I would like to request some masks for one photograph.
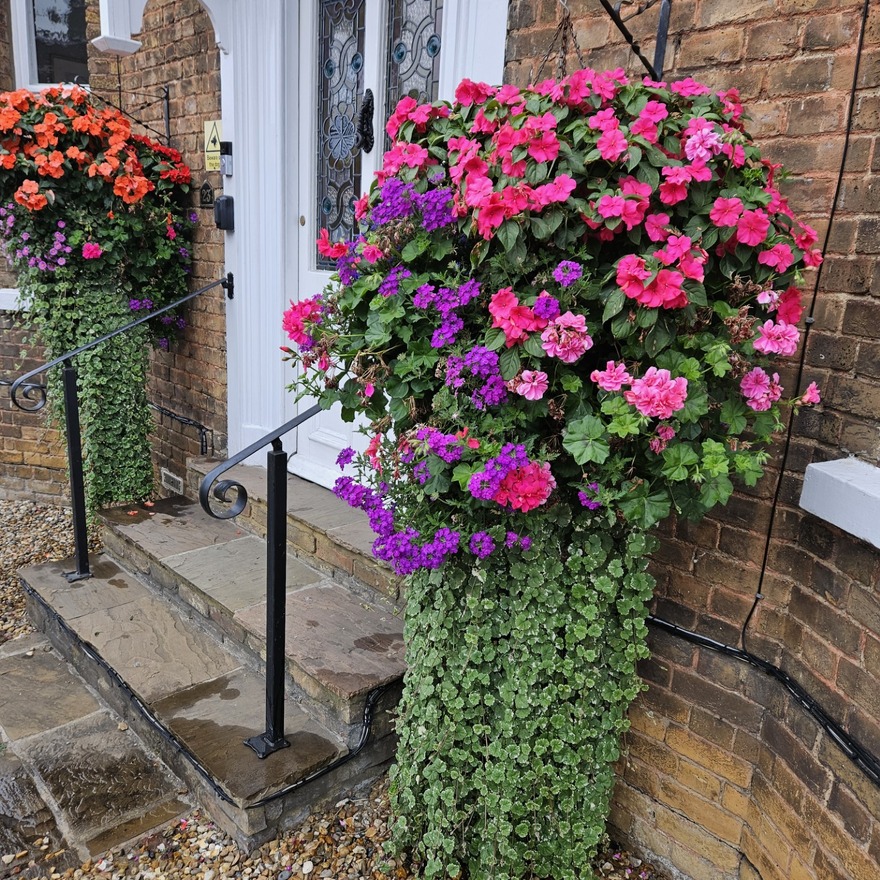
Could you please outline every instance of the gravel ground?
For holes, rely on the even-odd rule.
[[[197,811],[129,845],[115,849],[72,870],[41,870],[36,864],[21,874],[34,880],[74,880],[81,878],[139,878],[145,880],[219,880],[226,877],[248,880],[410,880],[418,877],[417,867],[385,853],[389,818],[387,780],[382,779],[362,798],[344,799],[323,813],[312,815],[299,827],[246,856],[208,818]],[[66,557],[73,553],[69,511],[28,502],[0,501],[0,643],[32,630],[24,614],[24,600],[15,571],[21,566]],[[666,875],[610,843],[592,866],[602,880],[665,880]],[[0,878],[17,875],[21,869],[4,870],[5,858],[0,864]]]

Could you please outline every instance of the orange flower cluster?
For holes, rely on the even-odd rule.
[[[106,183],[125,204],[132,205],[140,201],[163,180],[173,184],[189,184],[191,175],[179,152],[132,132],[130,121],[119,111],[110,107],[99,108],[91,103],[89,93],[80,87],[62,88],[54,87],[38,93],[22,90],[0,94],[0,171],[14,172],[18,186],[12,195],[16,202],[32,211],[39,211],[54,200],[56,188],[62,190],[65,177],[82,173]]]

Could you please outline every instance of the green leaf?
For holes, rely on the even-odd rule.
[[[626,298],[623,290],[619,288],[615,288],[607,298],[603,312],[602,319],[603,324],[607,323],[623,309]]]
[[[560,383],[565,391],[571,393],[576,393],[583,387],[583,383],[579,376],[572,373],[564,373],[560,379]]]
[[[675,337],[667,321],[664,319],[658,321],[651,329],[645,338],[645,351],[650,357],[654,358],[673,341]]]
[[[728,433],[732,435],[739,435],[747,428],[746,405],[742,400],[736,399],[728,399],[722,404],[719,417],[722,423],[728,425]]]
[[[407,263],[411,262],[427,250],[431,244],[430,239],[426,236],[420,236],[409,241],[404,247],[401,253],[402,260]]]
[[[520,228],[518,224],[511,220],[505,220],[498,229],[496,236],[503,246],[505,251],[509,253],[514,247],[520,234]]]
[[[635,168],[642,162],[643,154],[642,150],[638,146],[630,145],[628,152],[628,158],[626,164],[627,171],[631,171]]]
[[[627,520],[645,529],[649,529],[668,516],[671,508],[671,500],[665,491],[648,495],[647,484],[643,484],[629,491],[619,502],[621,511]]]
[[[506,339],[506,335],[502,328],[492,328],[486,332],[484,339],[484,343],[487,348],[492,351],[496,351],[500,349],[505,345]]]
[[[528,336],[523,345],[523,350],[532,357],[541,358],[546,354],[543,348],[541,339],[539,334],[533,333]]]
[[[572,456],[579,466],[589,462],[603,463],[607,458],[610,452],[608,443],[603,438],[606,434],[606,429],[604,423],[596,417],[590,415],[568,424],[563,439],[563,446]]]
[[[706,481],[701,487],[700,496],[700,502],[707,508],[711,508],[718,504],[725,504],[729,498],[733,491],[733,485],[729,477],[722,475]]]
[[[506,381],[512,379],[519,372],[521,365],[519,353],[516,347],[512,347],[504,350],[499,358],[499,368],[502,378]]]
[[[680,442],[666,448],[662,454],[664,465],[661,471],[663,475],[672,481],[682,481],[687,479],[689,475],[689,469],[699,464],[700,458],[696,451],[687,443]]]

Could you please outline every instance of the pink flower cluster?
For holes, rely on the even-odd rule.
[[[759,412],[769,410],[774,402],[779,401],[783,390],[779,382],[779,374],[774,372],[771,378],[761,367],[755,367],[743,376],[740,385],[741,390],[746,400],[746,404],[752,409]]]
[[[669,370],[650,367],[642,377],[634,380],[629,391],[624,392],[624,399],[645,416],[666,419],[684,407],[687,396],[687,379],[683,377],[672,378]]]
[[[103,249],[99,244],[92,242],[85,242],[82,247],[82,258],[88,260],[97,259],[101,257],[103,253]]]
[[[301,300],[297,302],[292,301],[289,309],[284,312],[282,326],[288,337],[298,345],[308,345],[312,340],[306,330],[306,323],[319,323],[322,307],[320,294],[312,298]]]
[[[649,367],[642,378],[633,379],[623,363],[617,364],[613,361],[608,361],[604,370],[594,370],[590,375],[590,379],[605,391],[619,391],[626,385],[631,385],[630,390],[624,391],[624,398],[644,416],[666,419],[684,407],[687,397],[688,381],[683,377],[672,378],[669,370]],[[662,440],[667,441],[675,434],[674,430],[667,436],[667,428],[658,427],[657,434]]]
[[[545,503],[556,486],[556,482],[551,472],[549,463],[530,462],[524,466],[512,470],[503,479],[493,500],[503,506],[508,506],[524,513],[534,509]]]
[[[521,305],[510,287],[500,290],[491,297],[488,309],[493,319],[492,326],[503,330],[507,348],[525,341],[529,333],[539,330],[547,326],[547,320],[538,317],[530,307]]]
[[[796,352],[799,342],[799,333],[797,327],[782,321],[775,323],[771,320],[767,320],[759,329],[759,336],[753,343],[755,350],[765,354],[779,354],[785,356],[790,356]]]
[[[681,272],[664,268],[654,273],[649,269],[645,259],[635,254],[628,254],[618,262],[616,280],[617,285],[623,290],[626,296],[650,308],[661,307],[667,309],[682,308],[688,304],[687,296],[682,287],[685,278]]]
[[[521,396],[530,401],[540,400],[548,389],[549,385],[548,376],[545,372],[538,370],[524,370],[519,378],[514,381],[513,390]]]
[[[593,341],[588,332],[585,316],[581,315],[576,315],[569,311],[551,320],[541,334],[542,346],[547,355],[558,358],[564,363],[574,363],[588,350],[593,347]]]
[[[394,111],[386,124],[386,132],[392,141],[396,138],[401,126],[408,121],[412,121],[417,131],[424,132],[430,120],[439,117],[448,117],[450,112],[449,107],[443,105],[437,106],[430,104],[419,104],[412,96],[404,96],[398,103]]]

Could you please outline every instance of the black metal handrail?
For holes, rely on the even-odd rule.
[[[62,366],[62,377],[73,526],[76,570],[64,574],[68,581],[73,582],[91,577],[88,554],[88,542],[82,449],[76,370],[72,362],[78,355],[182,305],[191,300],[219,286],[224,287],[230,300],[234,295],[234,280],[231,272],[225,277],[194,291],[166,306],[151,312],[117,329],[49,361],[24,374],[11,383],[11,398],[14,405],[22,411],[37,412],[45,406],[47,401],[46,386],[29,381],[40,374],[57,366]],[[31,396],[35,391],[39,393],[36,399]]]
[[[267,523],[266,546],[267,571],[266,668],[266,731],[245,740],[261,759],[291,744],[284,736],[284,682],[285,660],[287,535],[286,521],[287,509],[287,454],[283,449],[281,437],[318,414],[322,408],[316,404],[259,439],[206,474],[199,487],[199,500],[202,508],[211,516],[218,519],[230,519],[240,514],[247,506],[248,492],[240,482],[230,479],[217,481],[226,472],[269,445],[267,456]],[[231,505],[219,511],[211,507],[210,500],[212,496]],[[230,504],[230,493],[233,489],[236,495]]]

